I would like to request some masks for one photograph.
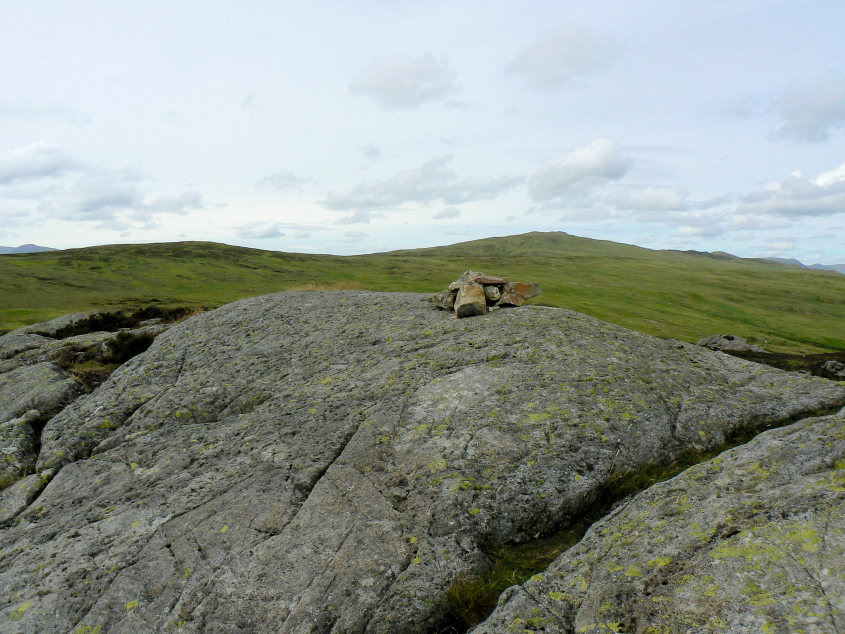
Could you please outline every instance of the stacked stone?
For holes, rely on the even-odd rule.
[[[505,277],[489,276],[479,272],[466,271],[446,289],[432,295],[429,299],[437,308],[444,310],[454,310],[457,318],[486,314],[490,310],[502,307],[522,306],[525,301],[542,293],[537,283],[508,282]]]

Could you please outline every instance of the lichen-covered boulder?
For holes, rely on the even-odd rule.
[[[510,588],[502,595],[498,608],[473,634],[552,632],[582,632],[589,634],[611,631],[638,632],[845,632],[845,409],[840,414],[805,420],[781,429],[766,432],[747,445],[730,450],[636,496],[590,528],[584,539],[523,586]]]
[[[434,304],[438,309],[452,311],[454,308],[456,294],[450,290],[446,289],[429,296],[428,300]]]
[[[129,361],[93,392],[81,397],[45,424],[37,469],[57,469],[49,484],[0,530],[4,552],[0,564],[0,622],[10,632],[131,631],[425,632],[444,624],[447,592],[455,580],[485,572],[497,544],[529,541],[585,513],[615,474],[673,460],[686,451],[720,447],[729,437],[845,404],[845,387],[824,379],[791,374],[680,342],[649,337],[568,310],[530,306],[494,311],[483,319],[464,320],[431,308],[424,295],[353,292],[281,293],[244,300],[189,319],[159,336],[147,351]]]
[[[81,392],[81,386],[71,375],[54,362],[46,362],[17,368],[8,372],[0,373],[0,423],[8,421],[23,415],[30,410],[36,410],[44,416],[52,415]]]

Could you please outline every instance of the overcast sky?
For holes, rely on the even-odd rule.
[[[845,262],[845,1],[744,1],[440,2],[211,2],[48,2],[3,0],[0,23],[0,245],[31,242],[61,248],[120,242],[205,240],[287,251],[357,253],[435,245],[533,230],[555,230],[649,247],[728,251],[739,255],[796,257],[806,262]]]

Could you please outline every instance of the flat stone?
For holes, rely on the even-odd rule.
[[[503,277],[492,276],[482,275],[478,275],[473,278],[474,282],[479,284],[486,285],[504,285],[508,283],[507,279]]]
[[[456,316],[460,318],[486,314],[487,312],[487,303],[484,289],[481,285],[473,283],[464,283],[460,288],[455,299],[454,307]]]

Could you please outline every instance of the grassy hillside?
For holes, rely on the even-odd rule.
[[[845,349],[845,276],[834,272],[808,270],[771,262],[668,251],[655,251],[618,243],[580,238],[561,233],[535,233],[499,238],[491,238],[442,247],[346,257],[272,252],[200,242],[105,246],[43,253],[0,256],[0,331],[82,309],[131,309],[152,304],[164,306],[215,306],[248,296],[287,289],[338,288],[434,292],[468,268],[541,284],[544,294],[531,302],[571,308],[642,332],[694,341],[708,334],[727,333],[740,335],[780,352],[809,352]]]

